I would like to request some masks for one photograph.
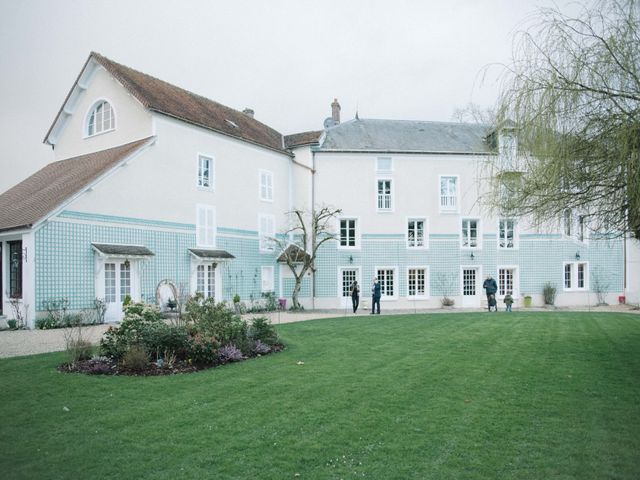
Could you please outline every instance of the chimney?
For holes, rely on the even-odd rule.
[[[254,118],[254,110],[250,108],[246,108],[241,112],[244,114],[252,118]]]
[[[334,125],[338,125],[340,122],[340,112],[341,108],[339,102],[338,104],[337,98],[334,98],[334,100],[331,104],[332,114],[332,119],[334,123]]]

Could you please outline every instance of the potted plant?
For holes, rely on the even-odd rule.
[[[17,328],[17,323],[15,319],[9,319],[11,320],[7,320],[7,324],[9,328],[9,329],[13,330]]]
[[[166,303],[167,308],[168,308],[172,311],[177,307],[177,303],[175,299],[173,298],[169,298]]]
[[[525,295],[524,298],[524,306],[527,308],[531,307],[532,303],[532,297],[529,295]]]
[[[241,301],[241,296],[240,298],[239,294],[235,294],[233,298],[234,309],[237,314],[240,314],[241,312],[241,307],[240,303]]]

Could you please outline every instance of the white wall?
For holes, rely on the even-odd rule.
[[[627,303],[640,303],[640,241],[636,239],[627,239],[626,248],[627,264],[626,268],[627,282],[626,299]]]
[[[100,65],[88,79],[88,88],[82,92],[73,106],[73,113],[66,121],[65,125],[58,138],[54,150],[55,161],[113,147],[153,135],[152,117],[136,99]],[[99,98],[109,101],[115,113],[115,130],[90,137],[86,137],[86,120],[91,108]]]
[[[155,144],[115,173],[107,180],[69,206],[70,210],[102,214],[191,224],[195,224],[196,203],[216,206],[216,222],[218,227],[229,227],[256,231],[258,227],[258,213],[276,215],[276,229],[284,225],[284,214],[288,209],[289,157],[285,155],[158,115],[155,120],[157,138]],[[198,163],[198,153],[215,158],[215,185],[213,191],[197,187]],[[261,201],[259,195],[259,172],[261,168],[273,172],[274,202]]]

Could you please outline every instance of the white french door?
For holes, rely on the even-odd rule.
[[[340,302],[341,308],[346,308],[352,306],[351,300],[350,287],[354,280],[358,280],[358,284],[361,284],[360,275],[360,268],[339,268]],[[360,294],[362,297],[362,288],[360,285]]]
[[[480,305],[481,294],[479,285],[480,273],[478,267],[470,267],[462,266],[461,271],[462,307],[479,307]]]
[[[111,322],[121,320],[123,316],[122,308],[124,299],[128,296],[134,301],[139,301],[138,275],[135,263],[127,261],[111,260],[107,260],[99,267],[96,288],[97,298],[104,298],[107,308],[105,314],[105,321]]]

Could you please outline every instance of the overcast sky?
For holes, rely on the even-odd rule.
[[[361,118],[411,119],[451,121],[455,110],[471,102],[490,107],[497,97],[500,67],[490,68],[483,81],[483,66],[510,62],[513,34],[525,27],[538,7],[554,5],[553,0],[314,0],[237,0],[233,1],[153,0],[0,0],[0,167],[0,192],[53,160],[51,149],[41,142],[91,50],[121,63],[237,109],[254,108],[256,118],[285,134],[321,128],[323,120],[330,115],[330,102],[337,96],[342,107],[342,121],[353,118],[357,109]],[[564,9],[568,1],[555,0]]]

